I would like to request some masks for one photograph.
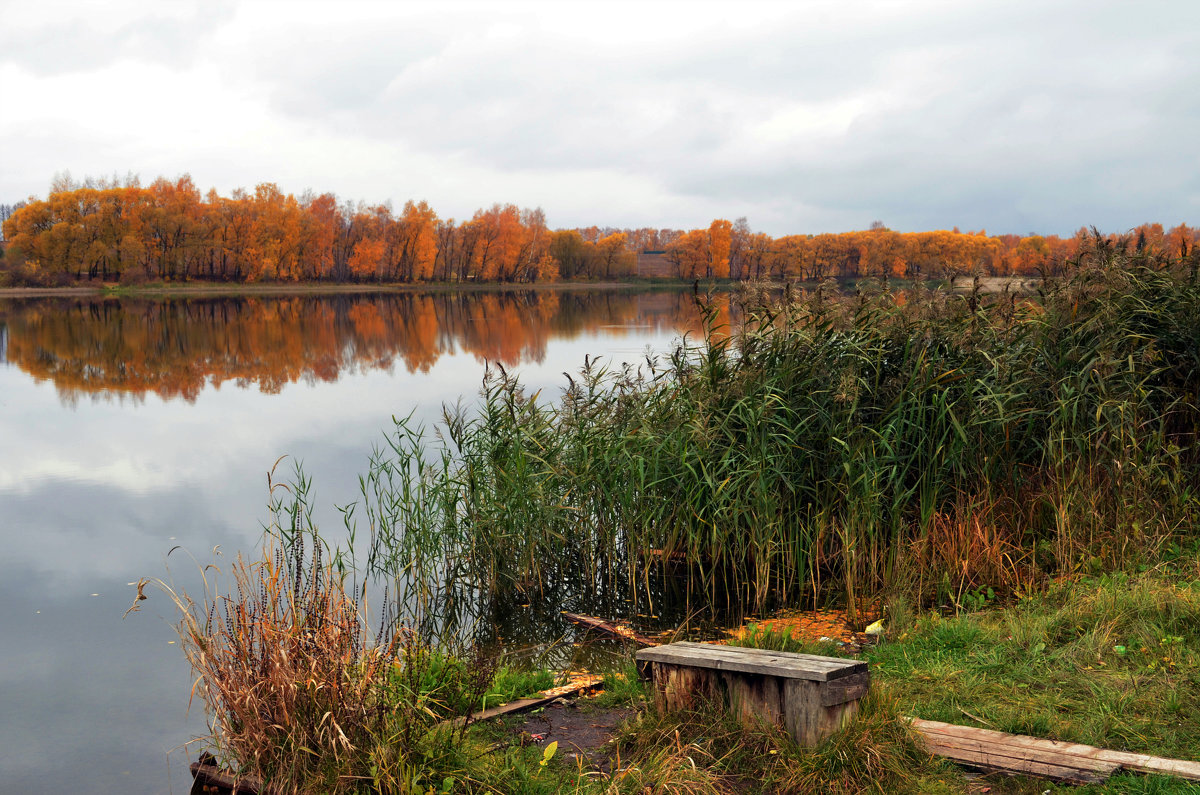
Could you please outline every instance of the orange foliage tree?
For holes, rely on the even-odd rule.
[[[598,227],[551,231],[542,210],[497,203],[461,223],[439,217],[425,201],[407,201],[398,215],[387,205],[342,202],[331,194],[293,196],[270,182],[223,197],[211,190],[204,197],[186,174],[175,181],[160,178],[144,188],[135,179],[75,183],[67,176],[55,178],[47,198],[3,207],[4,266],[34,284],[62,284],[83,279],[114,280],[136,279],[293,282],[318,280],[398,282],[463,281],[533,282],[560,279],[613,279],[635,274],[640,251],[664,258],[679,278],[789,278],[819,281],[831,277],[953,278],[973,274],[1029,276],[1056,272],[1092,234],[1085,228],[1071,237],[1000,235],[952,230],[902,233],[876,222],[866,231],[773,237],[752,231],[746,219],[712,221],[707,228],[689,230]],[[1182,223],[1168,230],[1160,223],[1148,223],[1111,238],[1153,254],[1176,256],[1194,249],[1200,230]]]

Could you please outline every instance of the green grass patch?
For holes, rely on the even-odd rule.
[[[604,688],[589,703],[597,708],[636,707],[644,705],[647,698],[647,683],[640,678],[635,664],[631,660],[622,670],[606,672],[604,676]]]
[[[738,723],[721,705],[704,706],[695,710],[661,714],[649,710],[617,736],[614,752],[620,754],[621,766],[613,781],[619,792],[731,792],[775,793],[802,792],[858,793],[875,792],[956,792],[958,773],[928,755],[901,717],[892,698],[877,692],[865,698],[860,712],[846,729],[813,749],[799,748],[783,730],[773,726],[746,727]]]
[[[946,617],[931,613],[890,631],[893,639],[867,652],[876,683],[895,696],[905,713],[922,718],[1169,757],[1200,759],[1200,724],[1194,706],[1200,703],[1200,581],[1175,581],[1159,576],[1117,574],[1062,584],[1012,606]]]

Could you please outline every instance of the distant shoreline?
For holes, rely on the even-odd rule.
[[[592,282],[576,281],[525,283],[488,282],[484,283],[456,283],[336,284],[302,283],[216,284],[208,283],[160,284],[133,287],[81,286],[51,288],[37,287],[0,287],[0,298],[81,297],[182,297],[323,294],[340,294],[460,292],[551,291],[639,289],[679,289],[692,286],[693,282],[688,280],[665,279],[649,281],[612,281]]]
[[[676,290],[692,288],[696,281],[674,278],[600,281],[516,282],[454,282],[370,284],[300,282],[294,283],[215,283],[197,282],[143,285],[131,287],[108,286],[34,287],[0,287],[0,298],[87,297],[133,298],[138,297],[219,297],[360,294],[523,292],[528,291],[639,290]],[[925,286],[960,294],[977,289],[982,294],[998,294],[1007,290],[1018,295],[1036,293],[1041,279],[1025,276],[973,276],[961,275],[951,280],[937,279],[924,282]],[[700,280],[701,289],[728,290],[741,283],[727,280],[713,281]],[[784,282],[772,282],[772,286],[783,287]],[[807,287],[815,287],[816,283],[803,283]]]

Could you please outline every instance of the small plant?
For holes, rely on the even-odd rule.
[[[962,595],[959,605],[960,608],[969,612],[973,612],[985,609],[988,606],[995,600],[996,596],[994,590],[990,587],[973,589]]]
[[[596,697],[594,702],[597,707],[606,708],[633,706],[638,706],[644,703],[646,699],[646,684],[640,676],[635,663],[630,662],[621,671],[612,671],[604,673],[604,687]]]

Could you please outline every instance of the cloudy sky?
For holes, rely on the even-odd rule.
[[[313,2],[203,0],[199,2],[0,0],[0,203],[45,194],[54,174],[68,169],[73,177],[139,174],[143,182],[190,173],[202,190],[228,191],[270,180],[291,193],[309,189],[373,203],[426,198],[443,217],[461,218],[497,201],[545,208],[551,226],[706,226],[714,217],[748,217],[752,227],[775,235],[865,228],[876,219],[902,231],[945,228],[1068,234],[1085,224],[1116,232],[1145,221],[1200,224],[1200,1],[1190,0],[1097,1],[962,0],[731,2]]]

